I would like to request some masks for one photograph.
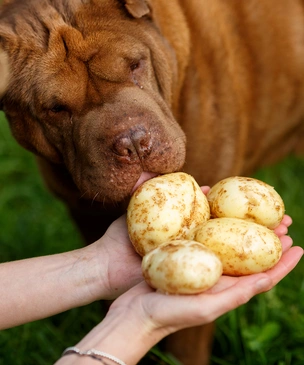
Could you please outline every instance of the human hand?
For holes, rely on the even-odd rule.
[[[100,265],[99,264],[100,275],[100,288],[102,288],[102,297],[99,299],[114,299],[129,289],[143,280],[141,265],[142,258],[135,251],[129,238],[126,221],[126,215],[123,215],[111,224],[105,234],[97,241],[90,245],[96,252]],[[205,186],[201,189],[206,195],[210,188],[210,187]]]
[[[280,238],[284,252],[281,259],[276,266],[267,272],[248,276],[236,277],[222,276],[216,285],[206,292],[196,295],[165,295],[154,290],[143,281],[130,289],[113,302],[104,320],[95,327],[86,337],[81,340],[77,346],[82,349],[97,348],[112,354],[130,364],[138,363],[139,359],[153,346],[163,338],[172,333],[184,328],[206,324],[213,321],[223,314],[245,303],[257,294],[269,290],[275,285],[293,269],[303,255],[303,250],[299,247],[291,247],[293,241],[287,236],[288,228],[292,221],[290,217],[285,216],[275,231]],[[122,276],[126,275],[124,280],[127,280],[127,275],[133,275],[129,271],[133,267],[137,273],[132,279],[137,282],[141,276],[140,257],[135,256],[127,235],[125,217],[121,217],[118,221],[114,222],[109,231],[109,251],[115,246],[113,259],[117,260],[125,249],[133,262],[130,267],[124,258],[117,261],[116,270],[121,264],[127,266],[115,277],[115,264],[108,269],[114,272],[108,276],[110,285],[119,285],[123,283]],[[57,364],[74,364],[75,357],[64,357]],[[124,289],[129,285],[125,284]],[[131,348],[127,347],[132,343]],[[125,351],[126,347],[130,351]]]
[[[283,255],[279,262],[271,269],[264,273],[262,273],[239,277],[222,276],[216,285],[204,293],[196,295],[164,295],[149,288],[147,284],[143,282],[134,287],[115,301],[109,311],[114,311],[125,312],[125,315],[136,317],[141,316],[140,322],[144,324],[147,332],[151,333],[157,338],[156,342],[171,333],[184,328],[201,325],[212,322],[220,316],[232,310],[249,301],[253,296],[271,289],[295,267],[303,255],[303,249],[299,247],[290,247],[292,243],[291,239],[284,239],[288,236],[282,235],[281,239],[283,250]],[[289,224],[291,218],[287,217],[280,228]]]
[[[102,299],[114,299],[138,283],[143,280],[141,265],[141,258],[135,251],[129,239],[126,222],[126,216],[124,215],[113,222],[103,237],[92,245],[97,247],[97,254],[99,257],[99,262],[101,263],[100,276],[103,289],[103,294]],[[288,227],[291,225],[292,221],[290,217],[286,215],[279,226],[275,229],[275,233],[281,238],[281,241],[291,245],[292,241],[290,237],[286,236],[288,232]],[[211,188],[207,186],[200,187],[206,195]]]
[[[100,275],[100,288],[102,288],[102,299],[114,299],[129,289],[143,280],[141,265],[142,258],[135,251],[129,238],[126,222],[126,215],[123,215],[111,224],[104,236],[94,243],[90,245],[96,252],[100,265]],[[211,188],[207,186],[203,186],[202,191],[206,194]]]
[[[91,245],[95,248],[99,263],[100,277],[100,287],[102,290],[103,294],[100,299],[114,299],[135,285],[143,280],[141,265],[141,258],[135,251],[129,238],[126,221],[126,215],[123,215],[110,225],[104,236]]]

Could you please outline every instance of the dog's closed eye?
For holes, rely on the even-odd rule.
[[[142,88],[141,84],[141,80],[143,76],[143,74],[145,70],[145,60],[141,59],[137,59],[137,60],[130,61],[129,66],[131,73],[131,78],[134,84]]]
[[[60,104],[57,104],[53,105],[50,109],[49,108],[50,112],[58,114],[57,113],[63,112],[68,110],[67,109],[64,105]]]
[[[132,63],[130,66],[131,71],[133,71],[138,68],[140,67],[140,61],[139,61]]]
[[[51,114],[59,114],[64,112],[68,112],[68,109],[66,105],[62,104],[57,103],[59,104],[55,104],[51,105],[48,109],[47,107],[48,111],[48,113]]]

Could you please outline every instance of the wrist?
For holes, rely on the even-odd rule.
[[[143,280],[141,265],[141,258],[131,246],[126,237],[120,240],[114,239],[109,235],[105,235],[91,245],[95,251],[96,267],[98,268],[99,284],[99,288],[94,289],[100,293],[98,299],[112,300],[115,299]]]
[[[83,301],[82,305],[88,304],[98,300],[105,299],[109,297],[108,271],[108,256],[102,245],[97,242],[75,251],[78,258],[75,262],[73,269],[78,271],[81,276],[78,287],[78,296],[80,301]]]
[[[90,362],[91,358],[92,359],[100,361],[102,364],[109,365],[109,362],[105,363],[103,359],[106,359],[112,363],[110,364],[114,363],[120,365],[126,365],[123,361],[110,354],[94,349],[83,351],[78,348],[79,347],[73,346],[65,349],[61,357],[63,357],[69,355],[76,355],[76,359],[78,357],[82,357],[83,361],[79,362],[80,361],[76,362],[80,365],[92,364]],[[75,363],[74,359],[72,363]],[[67,361],[68,361],[72,359],[68,359]],[[67,363],[66,360],[65,363]]]
[[[135,365],[162,337],[158,331],[149,320],[147,317],[141,317],[138,312],[136,313],[126,308],[118,308],[120,309],[110,310],[102,322],[95,327],[89,334],[76,345],[81,351],[85,352],[91,349],[104,352],[113,356],[119,359],[127,365]],[[59,365],[68,364],[91,364],[93,360],[86,357],[80,357],[76,355],[69,355],[60,359],[57,364]],[[105,358],[106,364],[115,364],[115,362]]]

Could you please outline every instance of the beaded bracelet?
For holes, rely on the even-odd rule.
[[[64,350],[61,356],[63,357],[63,356],[71,354],[76,354],[80,356],[88,356],[100,361],[102,361],[102,359],[99,359],[97,356],[111,360],[116,363],[120,365],[126,365],[124,362],[114,356],[104,352],[93,349],[88,350],[86,351],[82,351],[76,347],[72,346],[74,347],[69,347]]]

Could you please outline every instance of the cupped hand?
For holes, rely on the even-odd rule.
[[[266,272],[262,273],[239,277],[222,276],[216,285],[204,293],[196,295],[166,295],[153,290],[144,282],[142,282],[128,291],[116,300],[111,306],[110,311],[123,310],[131,316],[141,316],[141,322],[145,324],[147,330],[157,336],[159,340],[167,335],[183,328],[201,325],[212,322],[220,316],[232,310],[249,301],[253,296],[271,289],[295,267],[303,255],[303,249],[299,247],[288,247],[290,244],[284,246],[284,252],[279,262],[271,269]]]
[[[143,280],[141,265],[142,258],[135,251],[129,239],[126,222],[126,215],[123,215],[111,224],[103,237],[93,244],[96,248],[100,263],[100,270],[101,286],[106,287],[107,294],[100,299],[114,299],[129,289]],[[207,186],[203,186],[202,191],[206,194],[211,188]]]
[[[129,239],[126,222],[126,215],[123,215],[111,224],[103,237],[92,245],[97,245],[97,252],[99,252],[101,271],[100,275],[103,285],[106,289],[106,294],[100,299],[114,299],[129,289],[143,280],[141,265],[142,258],[136,253]],[[285,215],[281,223],[274,231],[280,238],[283,246],[288,249],[292,244],[292,239],[287,235],[289,226],[291,225],[292,221],[289,216]],[[207,194],[210,188],[207,186],[200,187],[204,193]]]

